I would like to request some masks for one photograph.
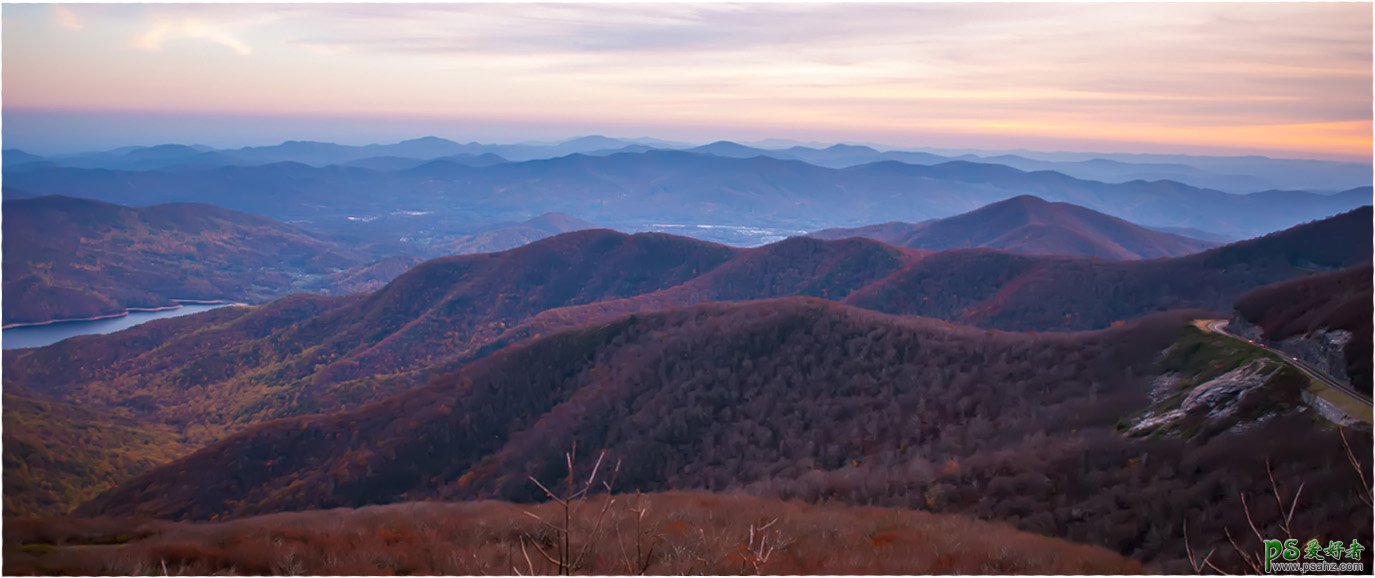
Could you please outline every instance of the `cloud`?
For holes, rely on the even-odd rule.
[[[75,13],[69,7],[55,4],[52,7],[54,18],[59,25],[70,30],[80,30],[84,27]]]
[[[203,40],[227,47],[240,55],[252,54],[252,48],[227,31],[193,18],[184,19],[166,20],[159,22],[137,39],[136,45],[148,51],[160,51],[168,41],[187,39]]]

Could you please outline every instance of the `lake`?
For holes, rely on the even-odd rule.
[[[218,303],[214,304],[183,304],[180,308],[155,311],[130,311],[126,316],[102,319],[63,321],[46,325],[16,327],[4,329],[0,341],[0,346],[4,349],[16,349],[46,346],[71,337],[92,334],[106,334],[129,328],[153,320],[188,315],[231,305],[230,303]]]

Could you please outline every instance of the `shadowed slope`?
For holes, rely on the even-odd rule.
[[[512,474],[538,462],[535,475],[549,474],[559,450],[574,438],[589,446],[620,448],[629,459],[621,478],[630,488],[697,487],[720,490],[714,478],[694,476],[691,464],[728,448],[714,441],[731,429],[756,421],[774,431],[751,460],[766,466],[756,473],[734,472],[730,484],[763,480],[769,470],[806,456],[829,469],[842,466],[851,457],[906,440],[917,444],[926,433],[895,428],[901,422],[875,418],[932,395],[979,395],[980,388],[998,382],[1002,388],[1085,387],[1090,383],[1122,385],[1124,367],[1153,356],[1153,349],[1113,350],[1111,334],[1065,335],[1041,339],[951,326],[940,321],[891,317],[814,299],[791,298],[731,305],[711,304],[663,313],[622,318],[608,324],[566,331],[494,354],[420,388],[350,412],[266,423],[156,470],[83,507],[85,514],[138,514],[193,519],[290,509],[360,505],[427,496],[533,498],[528,482]],[[802,440],[827,438],[864,423],[880,426],[879,447],[804,444]],[[1067,414],[1090,409],[1069,397],[1057,396]],[[1008,365],[979,365],[978,359],[1005,359]],[[936,377],[958,367],[965,377]],[[1094,413],[1116,413],[1102,401]],[[1021,435],[1006,430],[1009,441]]]
[[[1293,484],[1299,474],[1316,495],[1307,505],[1310,519],[1349,531],[1350,519],[1328,514],[1350,509],[1355,499],[1336,435],[1299,411],[1284,408],[1264,422],[1195,439],[1132,438],[1114,428],[1150,405],[1147,393],[1161,353],[1187,325],[1188,315],[1161,316],[1107,331],[1033,336],[979,330],[931,320],[887,316],[808,297],[713,305],[629,317],[558,333],[504,350],[393,398],[346,412],[264,423],[140,477],[82,506],[80,514],[144,515],[196,519],[435,498],[537,499],[538,491],[524,476],[557,480],[563,467],[561,451],[577,439],[579,448],[605,448],[621,465],[617,486],[626,490],[697,489],[912,507],[1008,520],[1024,529],[1102,545],[1146,560],[1179,561],[1179,522],[1186,514],[1208,547],[1228,528],[1245,524],[1231,494],[1263,490],[1265,457],[1281,462],[1280,483]]]
[[[845,299],[847,303],[880,311],[937,317],[983,326],[1017,330],[1067,330],[1096,328],[1149,313],[1182,308],[1229,310],[1234,299],[1247,291],[1266,284],[1309,275],[1312,271],[1345,267],[1370,261],[1371,209],[1367,207],[1251,240],[1234,243],[1185,257],[1129,262],[1105,262],[1083,258],[1021,256],[985,250],[956,250],[937,253]]]
[[[1372,266],[1367,264],[1338,271],[1273,284],[1247,293],[1236,302],[1237,312],[1247,321],[1261,327],[1265,339],[1279,340],[1307,335],[1316,331],[1344,331],[1350,333],[1350,339],[1343,347],[1346,373],[1355,389],[1371,394],[1372,315]]]

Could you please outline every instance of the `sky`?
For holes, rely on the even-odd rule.
[[[897,147],[1229,154],[1368,160],[1371,156],[1372,4],[707,4],[233,5],[3,5],[3,146],[49,154],[173,142],[223,147],[272,144],[286,140],[326,140],[344,143],[390,142],[425,135],[492,143],[551,141],[589,134],[696,142],[767,139],[880,144]]]

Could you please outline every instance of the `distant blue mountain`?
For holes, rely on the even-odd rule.
[[[764,155],[741,158],[684,151],[652,150],[599,155],[577,154],[519,162],[501,162],[502,158],[464,153],[408,167],[366,166],[386,160],[315,166],[290,160],[249,166],[177,167],[158,170],[120,170],[50,167],[6,172],[5,191],[93,197],[123,204],[144,205],[176,201],[208,202],[330,230],[413,238],[418,230],[442,231],[501,220],[519,220],[537,212],[566,212],[609,226],[634,227],[650,223],[745,225],[800,230],[855,226],[898,220],[913,222],[959,214],[996,201],[1030,193],[1050,201],[1071,203],[1150,227],[1196,229],[1231,238],[1251,237],[1370,203],[1370,186],[1330,195],[1301,191],[1269,191],[1252,195],[1231,194],[1167,180],[1108,183],[1083,179],[1052,171],[1025,171],[1003,165],[960,161],[924,165],[888,160],[838,168]],[[340,145],[298,142],[281,145],[279,151],[318,158],[338,152]],[[717,144],[707,150],[749,154],[748,146]],[[865,150],[813,149],[808,154],[868,154]]]

